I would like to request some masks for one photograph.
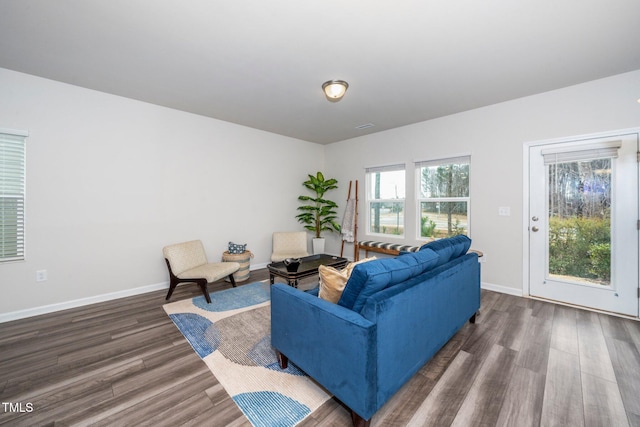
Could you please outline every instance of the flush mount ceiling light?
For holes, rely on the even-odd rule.
[[[349,86],[347,82],[340,80],[330,80],[322,84],[322,88],[328,100],[332,102],[336,102],[340,100],[344,95],[346,91]]]

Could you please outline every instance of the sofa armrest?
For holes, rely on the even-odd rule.
[[[376,335],[377,325],[366,319],[357,313],[286,285],[278,283],[271,286],[271,332],[272,346],[286,356],[287,358],[358,414],[366,416],[375,405],[376,393]]]

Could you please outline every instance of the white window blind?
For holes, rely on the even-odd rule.
[[[618,158],[618,151],[622,144],[622,141],[608,141],[602,143],[583,145],[571,148],[551,148],[546,150],[542,150],[541,154],[543,155],[545,165],[580,161],[588,161],[603,158]]]
[[[469,164],[471,159],[470,155],[466,155],[462,156],[459,156],[447,158],[430,160],[420,161],[416,161],[414,165],[418,168],[440,166],[454,164]]]
[[[26,132],[12,131],[7,131],[0,129],[0,262],[19,260],[24,259],[24,218],[25,184],[25,148]]]
[[[388,172],[399,171],[405,170],[405,164],[397,164],[393,165],[391,165],[372,167],[368,167],[364,169],[367,174],[374,173]]]

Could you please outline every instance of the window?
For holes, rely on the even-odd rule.
[[[24,206],[25,184],[25,145],[26,133],[17,131],[8,131],[0,129],[0,262],[19,260],[24,259]]]
[[[366,168],[367,188],[368,224],[368,234],[375,234],[404,236],[405,179],[405,164],[387,166],[370,168]]]
[[[419,233],[418,238],[439,238],[469,233],[469,178],[470,156],[452,158],[419,162],[415,163],[418,179],[418,198],[417,203],[419,211],[418,217],[419,221],[418,227]]]

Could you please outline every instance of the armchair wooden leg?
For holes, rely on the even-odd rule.
[[[169,272],[170,282],[170,287],[165,300],[169,300],[179,281],[176,276],[172,273],[171,267],[169,262],[168,259],[165,259],[167,267]]]
[[[233,273],[228,276],[233,287],[236,287],[236,283],[234,278]]]
[[[365,420],[360,416],[353,411],[351,411],[352,417],[352,419],[354,427],[369,427],[370,425],[371,420]]]
[[[167,302],[170,298],[177,285],[177,283],[173,281],[170,281],[170,287],[167,294],[166,298]]]
[[[476,320],[476,316],[480,313],[474,313],[470,319],[469,320],[470,323],[475,324]]]
[[[197,281],[197,282],[202,291],[207,302],[209,305],[212,302],[208,291],[207,284],[207,280],[205,279],[201,279]]]

